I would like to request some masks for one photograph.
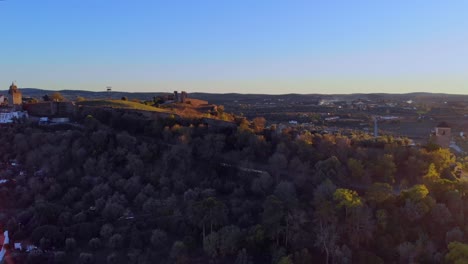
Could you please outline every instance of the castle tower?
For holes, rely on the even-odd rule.
[[[436,144],[437,144],[443,148],[449,148],[451,139],[451,129],[449,125],[445,122],[442,122],[438,124],[438,125],[435,129],[434,140]]]
[[[8,102],[9,106],[14,107],[19,107],[22,103],[22,96],[21,91],[20,91],[14,81],[11,85],[9,88],[8,95]]]
[[[184,91],[182,91],[180,96],[180,100],[178,100],[182,103],[184,103],[188,97],[187,93]]]

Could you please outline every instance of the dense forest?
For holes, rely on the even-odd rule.
[[[177,120],[173,118],[148,120],[127,113],[98,110],[78,120],[80,125],[58,126],[42,126],[23,124],[2,128],[0,135],[0,160],[9,165],[13,159],[17,167],[3,166],[1,178],[15,180],[0,187],[1,223],[13,241],[28,241],[39,248],[28,253],[9,254],[13,263],[268,263],[277,264],[340,263],[468,263],[468,227],[464,221],[468,214],[468,183],[460,177],[468,162],[435,145],[419,148],[408,146],[408,140],[383,136],[377,139],[364,134],[348,136],[311,133],[307,131],[264,129],[265,119],[241,120],[236,129],[213,129],[196,120]]]

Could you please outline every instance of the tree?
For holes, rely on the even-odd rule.
[[[315,171],[313,179],[314,180],[316,184],[320,183],[327,179],[328,179],[334,182],[342,182],[344,177],[344,175],[341,162],[340,162],[336,156],[332,156],[325,160],[319,161],[315,164]]]
[[[217,109],[216,109],[219,115],[222,116],[224,114],[225,108],[223,105],[218,105]]]
[[[429,191],[425,185],[421,184],[417,185],[415,185],[409,189],[402,192],[403,197],[404,197],[411,200],[412,201],[420,201],[426,197],[429,193]]]
[[[247,253],[247,251],[244,247],[243,249],[239,251],[236,259],[234,264],[253,264],[253,263],[250,256]]]
[[[282,221],[285,215],[284,207],[284,203],[275,196],[273,195],[268,196],[263,205],[263,210],[262,219],[263,225],[265,228],[269,237],[276,241],[276,245],[279,246],[279,241],[280,235],[283,230]]]
[[[340,246],[342,247],[336,247],[335,249],[334,258],[334,262],[339,263],[347,264],[351,264],[352,262],[352,253],[350,249],[345,245]]]
[[[239,227],[231,225],[229,226],[224,227],[218,231],[219,239],[219,251],[222,256],[231,255],[235,254],[236,253],[238,249],[238,245],[240,241],[241,232],[239,228]]]
[[[218,254],[219,235],[215,232],[213,232],[203,238],[203,249],[207,255],[214,259]]]
[[[125,96],[124,96],[120,99],[123,101],[128,101],[128,98]]]
[[[339,238],[337,224],[336,222],[326,222],[318,221],[317,220],[318,224],[315,229],[316,233],[315,246],[319,248],[326,253],[326,259],[325,263],[328,264],[329,262],[330,256],[334,256],[333,251]]]
[[[42,237],[39,242],[40,248],[43,250],[48,250],[50,248],[51,244],[51,243],[50,239],[48,239],[44,237]]]
[[[433,220],[434,221],[443,227],[448,223],[452,221],[453,220],[452,215],[448,208],[447,207],[444,203],[438,203],[432,208],[431,213],[431,217]]]
[[[284,235],[284,240],[285,246],[287,248],[290,235],[290,230],[291,220],[293,217],[293,210],[295,210],[298,202],[295,188],[292,183],[283,181],[284,182],[279,183],[275,189],[274,194],[278,199],[282,201],[285,211],[285,219],[286,225]]]
[[[289,182],[285,181],[281,181],[276,187],[274,191],[274,195],[283,202],[285,206],[289,209],[293,209],[296,205],[298,201],[297,202],[297,197],[295,188],[293,184]]]
[[[255,132],[258,133],[262,132],[265,127],[266,121],[266,119],[262,117],[257,117],[252,120],[252,125]]]
[[[349,158],[348,161],[348,169],[350,170],[352,179],[355,181],[362,181],[362,178],[363,180],[365,169],[364,171],[364,166],[361,161],[353,158]]]
[[[281,258],[277,264],[293,264],[293,262],[290,257],[291,256],[285,256]]]
[[[272,176],[273,175],[276,182],[279,182],[279,178],[281,174],[281,171],[286,169],[287,168],[288,162],[287,157],[282,153],[276,152],[269,158],[268,163],[269,161],[269,167],[271,171]]]
[[[341,188],[335,190],[335,192],[333,196],[334,199],[337,203],[337,207],[340,208],[345,208],[346,214],[347,215],[349,211],[353,208],[362,206],[362,201],[357,192],[352,190]]]
[[[375,164],[371,164],[374,173],[374,177],[375,177],[377,181],[384,182],[391,184],[393,184],[395,180],[394,175],[397,170],[397,168],[395,164],[393,155],[389,154],[385,154],[384,156],[376,161]]]
[[[372,213],[370,209],[367,205],[363,205],[365,206],[353,207],[349,216],[345,220],[346,233],[347,233],[349,240],[349,245],[355,248],[360,248],[361,241],[367,242],[371,240],[373,236],[373,232],[375,228],[375,224],[372,218]]]
[[[446,169],[450,167],[451,165],[455,163],[456,160],[454,155],[451,153],[449,149],[441,148],[438,149],[427,153],[428,155],[429,162],[433,163],[438,172],[441,173]]]
[[[208,197],[203,200],[195,203],[192,207],[190,213],[190,217],[192,221],[202,228],[203,232],[203,238],[207,237],[206,236],[206,227],[209,226],[211,234],[213,232],[213,228],[222,224],[227,221],[227,209],[226,205],[222,202],[213,197]]]
[[[101,237],[105,238],[103,239],[108,239],[113,233],[114,229],[112,225],[107,223],[102,226],[100,232]]]
[[[312,257],[310,254],[308,249],[305,248],[300,251],[295,252],[293,256],[293,263],[296,264],[306,264],[313,263],[312,258]]]
[[[314,224],[314,229],[316,237],[313,245],[317,247],[326,254],[326,259],[325,263],[329,264],[330,257],[334,256],[334,249],[339,238],[338,221],[334,207],[331,201],[333,201],[333,196],[336,190],[336,186],[328,179],[327,179],[315,188],[313,203],[315,207],[314,218],[313,220]]]
[[[120,249],[123,245],[124,240],[123,239],[122,235],[118,234],[115,234],[109,238],[109,247],[113,249]]]
[[[175,262],[178,263],[186,254],[187,248],[186,250],[186,245],[181,241],[175,241],[173,245],[172,246],[170,253],[170,258],[177,261]]]
[[[123,206],[119,205],[121,204],[110,202],[108,202],[102,212],[103,216],[108,220],[111,221],[115,220],[123,214],[124,210]]]
[[[108,264],[112,264],[116,263],[116,262],[118,259],[118,257],[116,253],[114,252],[111,253],[107,256],[106,261]]]
[[[385,183],[375,183],[371,185],[371,186],[366,192],[366,197],[368,201],[373,202],[379,204],[385,201],[393,196],[393,192],[392,188],[389,184]]]
[[[84,253],[80,253],[79,258],[79,262],[82,264],[89,264],[94,263],[94,255],[92,253],[88,253],[82,252]]]
[[[62,95],[62,94],[58,92],[54,92],[51,96],[52,97],[50,97],[52,101],[56,102],[60,102],[65,100],[65,99]]]
[[[152,244],[154,248],[158,249],[163,248],[166,246],[167,240],[167,235],[165,231],[158,229],[154,230],[153,231],[151,237],[151,244]]]
[[[54,252],[54,257],[53,259],[54,263],[66,263],[66,253],[63,251],[58,251]],[[7,261],[6,261],[7,263],[9,262]]]
[[[466,244],[458,242],[451,242],[448,246],[448,252],[445,256],[445,259],[447,263],[460,264],[464,264],[468,263],[468,244]]]
[[[273,184],[272,178],[271,178],[270,174],[265,172],[266,173],[263,173],[258,177],[253,180],[251,185],[251,189],[255,194],[260,195],[262,196],[267,194],[271,189],[271,187]]]
[[[91,249],[96,251],[97,250],[101,248],[102,244],[100,239],[98,238],[92,238],[88,243],[88,244]]]
[[[424,177],[423,177],[426,182],[433,182],[439,179],[440,179],[440,175],[437,171],[435,166],[434,163],[431,163],[429,166],[428,171]]]
[[[464,236],[463,230],[462,232],[458,226],[454,228],[446,233],[446,243],[449,244],[456,241],[459,242],[461,242],[463,239],[463,234]]]
[[[400,244],[399,244],[397,248],[400,258],[401,263],[413,263],[416,256],[416,253],[415,246],[413,243],[409,242],[404,242]]]
[[[65,242],[66,250],[68,251],[72,251],[76,248],[76,244],[77,244],[75,239],[73,238],[66,238]]]

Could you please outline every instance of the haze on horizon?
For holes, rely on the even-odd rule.
[[[186,90],[190,92],[241,93],[381,93],[436,92],[462,94],[468,94],[468,16],[468,1],[452,1],[448,4],[440,1],[345,1],[214,1],[172,1],[74,0],[70,1],[50,0],[0,0],[0,31],[3,37],[0,43],[0,90],[7,89],[12,80],[17,80],[19,86],[59,90],[65,89],[103,91],[106,86],[112,86],[114,90],[140,92],[169,92],[175,90]]]

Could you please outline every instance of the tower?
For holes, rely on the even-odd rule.
[[[434,140],[435,138],[435,143],[442,147],[443,148],[449,148],[451,139],[451,129],[449,125],[445,122],[440,122],[435,129]]]
[[[179,101],[182,103],[184,103],[188,97],[186,92],[184,91],[182,91],[180,95]]]
[[[22,96],[21,92],[18,88],[15,82],[12,82],[11,86],[9,87],[8,96],[8,102],[9,106],[14,107],[19,107],[22,103]]]

